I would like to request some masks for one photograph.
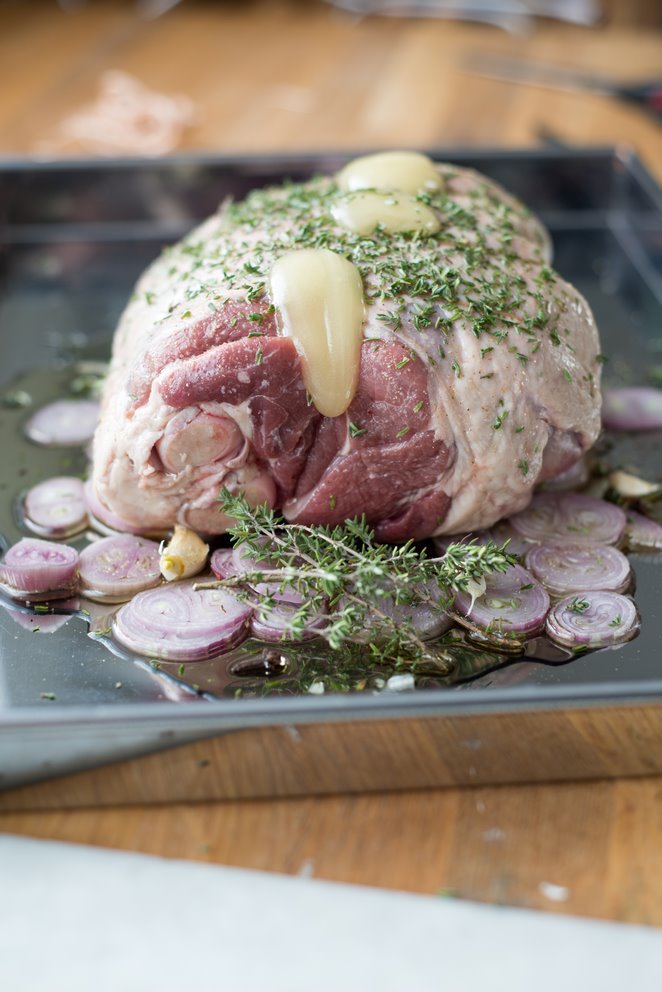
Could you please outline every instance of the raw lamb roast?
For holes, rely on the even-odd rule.
[[[223,204],[218,212],[152,264],[142,277],[118,327],[95,441],[93,487],[99,516],[134,531],[164,531],[177,521],[206,534],[222,533],[229,522],[217,508],[220,488],[244,492],[252,505],[267,501],[293,523],[335,523],[364,513],[381,539],[392,541],[483,528],[527,505],[535,484],[567,470],[597,438],[600,424],[600,356],[596,327],[585,299],[549,267],[550,241],[538,220],[494,182],[468,169],[417,158],[428,178],[408,190],[400,174],[408,153],[393,153],[392,175],[386,153],[366,169],[252,192],[243,202]],[[322,415],[305,380],[303,354],[274,299],[272,274],[277,261],[292,252],[333,252],[356,267],[364,299],[356,372],[345,409],[335,416]],[[415,221],[388,219],[404,206]],[[328,300],[317,305],[326,314]]]

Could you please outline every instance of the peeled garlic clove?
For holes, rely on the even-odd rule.
[[[617,470],[609,474],[609,484],[617,491],[619,495],[625,498],[640,498],[653,495],[659,492],[660,488],[659,484],[651,483],[621,470]]]
[[[195,532],[180,525],[175,525],[173,535],[168,544],[162,544],[160,550],[160,571],[163,577],[168,581],[188,578],[199,573],[205,565],[209,551],[209,548]]]
[[[486,592],[486,580],[484,576],[480,576],[477,580],[472,577],[469,577],[466,590],[470,596],[471,600],[469,609],[472,610],[476,599],[481,597]]]

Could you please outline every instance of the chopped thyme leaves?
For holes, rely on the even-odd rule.
[[[561,340],[557,331],[555,329],[550,332],[549,338],[555,346],[559,346],[561,344]]]
[[[608,626],[613,627],[619,627],[622,623],[622,618],[620,614],[614,617],[609,623]]]
[[[423,407],[425,401],[421,400],[415,404],[413,408],[413,412],[417,413],[421,411]]]
[[[181,314],[181,319],[185,319],[191,317],[191,315],[192,315],[190,310],[188,310]]]
[[[589,608],[589,604],[588,600],[577,597],[576,596],[568,606],[569,610],[576,613],[581,614]]]
[[[403,437],[410,431],[410,427],[407,425],[408,426],[404,426],[401,430],[397,432],[396,437],[397,438],[399,439]]]
[[[497,413],[495,420],[492,425],[493,430],[499,430],[503,425],[505,421],[509,415],[509,411],[505,409],[500,409]]]
[[[399,361],[400,362],[395,363],[395,368],[397,369],[401,369],[411,361],[410,357],[406,356]]]
[[[481,358],[483,358],[488,354],[494,351],[494,347],[492,346],[487,346],[489,347],[481,348],[480,350]]]
[[[459,364],[456,360],[452,360],[451,367],[457,378],[462,378],[462,372],[461,368]]]
[[[518,467],[523,475],[527,476],[529,472],[529,461],[523,459],[518,462]]]
[[[349,425],[349,433],[352,438],[360,436],[366,432],[366,428],[361,428],[356,424],[350,420]]]
[[[255,354],[255,365],[261,365],[263,360],[263,352],[261,348],[258,348],[258,349]]]
[[[328,500],[329,508],[332,510],[334,510],[336,506],[337,501],[335,495],[331,495]]]
[[[570,384],[573,380],[572,376],[571,374],[567,368],[563,368],[562,371],[563,376]]]

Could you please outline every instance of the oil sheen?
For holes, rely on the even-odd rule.
[[[423,192],[431,192],[438,191],[442,184],[441,178],[434,164],[430,158],[418,152],[396,150],[360,157],[347,164],[336,176],[337,185],[342,191],[349,192],[365,189],[390,190],[412,195]]]
[[[364,314],[363,284],[358,268],[338,253],[323,248],[295,250],[282,255],[274,264],[271,271],[271,299],[276,307],[281,332],[292,339],[301,358],[304,383],[316,408],[325,416],[332,417],[342,415],[350,405],[358,384]]]
[[[421,232],[425,234],[433,234],[441,228],[439,220],[433,211],[414,197],[398,192],[364,191],[349,194],[339,199],[333,204],[332,211],[335,220],[345,228],[357,234],[370,235],[378,226],[388,232]]]

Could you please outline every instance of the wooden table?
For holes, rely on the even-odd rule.
[[[141,19],[134,3],[95,3],[63,10],[55,3],[0,2],[0,154],[32,153],[62,119],[93,99],[101,72],[111,67],[126,70],[157,91],[187,94],[199,107],[200,123],[186,132],[180,147],[228,152],[403,146],[536,145],[546,133],[569,144],[631,144],[662,180],[662,129],[638,109],[595,94],[555,91],[488,80],[464,71],[465,60],[490,53],[522,56],[635,79],[661,71],[662,33],[621,23],[593,30],[544,23],[531,37],[514,37],[488,27],[446,22],[354,18],[316,2],[200,3],[189,0],[156,20]],[[0,814],[0,830],[17,833],[325,878],[643,923],[662,925],[662,780],[642,779],[574,784],[467,789],[343,797]]]

